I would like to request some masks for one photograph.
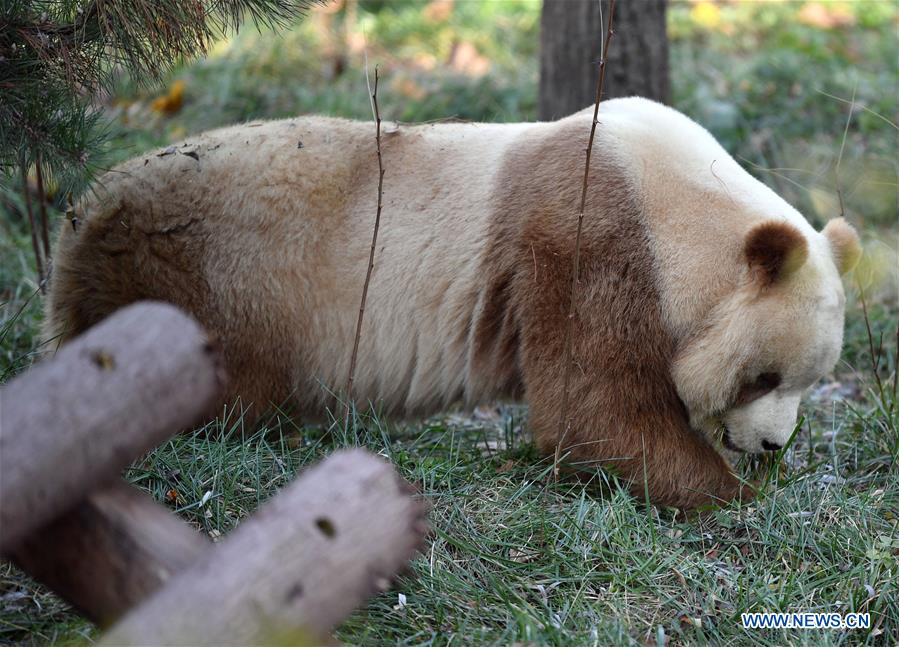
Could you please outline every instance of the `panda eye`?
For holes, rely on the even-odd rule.
[[[781,377],[779,373],[773,372],[766,372],[760,374],[753,380],[742,385],[737,394],[735,405],[740,406],[747,404],[762,397],[777,388],[781,382]]]
[[[781,382],[781,377],[778,373],[770,372],[760,374],[753,383],[756,388],[763,389],[766,391],[770,391],[778,387]]]

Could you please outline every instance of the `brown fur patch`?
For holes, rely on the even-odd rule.
[[[761,286],[770,286],[799,269],[805,262],[808,256],[808,247],[805,237],[793,226],[786,222],[770,221],[759,224],[751,230],[746,239],[744,250],[746,260]]]
[[[479,296],[473,319],[470,343],[470,384],[467,399],[473,402],[479,401],[482,393],[501,393],[513,399],[521,393],[518,325],[511,307],[511,287],[513,275],[509,272],[486,276],[489,280]]]
[[[62,226],[56,249],[44,337],[62,343],[85,330],[118,309],[133,302],[146,299],[167,301],[181,307],[195,317],[223,347],[229,379],[227,403],[239,396],[255,415],[261,412],[273,401],[279,404],[288,397],[291,383],[291,363],[285,353],[277,351],[287,345],[289,318],[273,315],[278,306],[276,298],[264,311],[244,293],[225,299],[210,288],[204,270],[205,263],[215,262],[216,251],[206,249],[206,224],[203,218],[176,212],[161,212],[162,206],[149,210],[129,200],[140,192],[129,188],[130,179],[112,178],[108,194],[104,189],[81,205],[78,230]],[[241,259],[236,256],[223,261],[224,266],[243,262],[265,265],[260,259]],[[271,267],[260,279],[277,282]],[[271,343],[259,344],[256,336],[245,333],[251,329]],[[197,201],[201,199],[202,186],[195,187]]]
[[[594,157],[581,252],[581,273],[574,329],[570,405],[567,418],[570,429],[563,443],[569,462],[579,467],[594,466],[609,467],[631,483],[633,494],[642,497],[645,483],[652,502],[687,507],[733,498],[741,490],[727,463],[701,435],[689,427],[687,413],[676,392],[669,370],[675,345],[663,324],[647,230],[625,172],[604,155],[601,134]],[[521,371],[530,408],[530,424],[540,449],[547,454],[555,449],[565,368],[562,364],[564,330],[569,304],[569,291],[583,148],[589,128],[586,120],[562,122],[550,137],[521,144],[509,157],[497,183],[495,211],[484,274],[488,281],[511,274],[509,309],[518,329]]]

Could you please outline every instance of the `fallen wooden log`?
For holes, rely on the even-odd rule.
[[[385,461],[360,449],[341,451],[309,469],[205,555],[194,566],[171,579],[166,586],[125,617],[102,639],[101,645],[202,645],[317,644],[373,592],[385,589],[421,545],[426,534],[425,505],[411,496],[410,488]]]
[[[213,545],[208,540],[146,494],[120,481],[114,485],[94,493],[67,513],[34,531],[10,551],[10,556],[17,565],[58,594],[90,620],[101,627],[107,627],[147,598],[173,576],[189,567]]]
[[[142,303],[125,308],[63,347],[53,358],[40,363],[0,389],[0,554],[6,554],[18,541],[67,510],[93,490],[119,473],[129,462],[205,415],[221,396],[224,378],[219,352],[213,348],[198,323],[172,306],[160,303]]]

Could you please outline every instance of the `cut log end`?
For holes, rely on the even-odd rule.
[[[75,505],[91,491],[115,477],[132,460],[209,414],[222,396],[225,379],[221,354],[196,321],[169,304],[143,302],[124,308],[63,347],[54,357],[47,359],[0,389],[0,473],[3,479],[3,504],[0,508],[0,553],[5,553],[21,539]]]
[[[308,636],[320,641],[371,595],[386,589],[422,546],[428,532],[426,503],[410,495],[410,487],[386,461],[360,449],[340,451],[306,471],[188,570],[179,575],[144,604],[126,616],[102,641],[107,645],[172,644],[212,645],[253,643],[269,635]]]

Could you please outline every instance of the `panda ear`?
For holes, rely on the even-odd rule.
[[[768,221],[755,226],[748,234],[744,247],[746,261],[757,282],[764,286],[773,285],[798,270],[805,262],[808,256],[808,246],[805,238],[798,229],[788,223],[780,221]]]
[[[836,267],[841,275],[851,271],[858,263],[862,254],[862,250],[857,231],[841,217],[829,221],[821,232],[828,240]]]

